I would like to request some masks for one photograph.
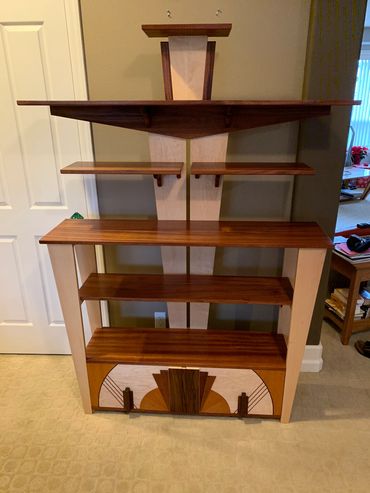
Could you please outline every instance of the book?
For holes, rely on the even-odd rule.
[[[348,247],[346,243],[339,243],[334,245],[334,250],[338,253],[352,260],[366,259],[370,259],[370,248],[366,249],[365,251],[360,253],[358,252],[351,251]]]
[[[340,295],[344,297],[346,299],[348,298],[349,290],[349,288],[335,288],[334,291],[335,293]]]
[[[336,314],[339,318],[344,319],[345,313],[336,302],[330,298],[325,300],[325,304],[328,309]]]
[[[329,310],[333,312],[342,319],[346,318],[345,317],[346,310],[346,306],[331,297],[325,300],[325,304]],[[354,319],[360,319],[365,318],[366,314],[366,312],[358,305],[357,304],[354,315]]]
[[[346,310],[346,301],[344,302],[340,299],[333,293],[332,293],[330,297],[336,304],[337,305],[340,307],[343,312]]]
[[[347,304],[339,300],[338,299],[333,293],[330,298],[345,312],[347,308]],[[363,315],[363,313],[361,310],[363,306],[364,306],[362,302],[361,303],[357,303],[355,309],[355,314],[358,315]]]
[[[332,294],[330,295],[333,297],[343,304],[345,305],[347,304],[349,289],[347,288],[336,288]],[[364,299],[360,294],[357,299],[356,302],[357,305],[360,306],[364,304]]]

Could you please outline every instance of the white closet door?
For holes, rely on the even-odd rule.
[[[96,200],[94,181],[85,181],[79,176],[60,175],[59,168],[78,160],[92,159],[91,138],[88,124],[50,116],[48,107],[17,107],[16,99],[86,99],[86,90],[79,19],[78,0],[0,0],[0,266],[0,352],[35,353],[69,353],[69,347],[46,246],[38,245],[39,238],[61,221],[77,211],[86,216]]]

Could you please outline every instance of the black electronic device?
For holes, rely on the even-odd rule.
[[[363,237],[353,234],[355,235],[352,235],[348,238],[346,243],[348,248],[352,251],[358,252],[359,253],[363,252],[369,248],[370,248],[370,238],[368,237]]]

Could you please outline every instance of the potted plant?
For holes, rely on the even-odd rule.
[[[359,146],[353,146],[351,149],[351,157],[353,165],[360,164],[361,160],[367,155],[368,148],[367,147]]]

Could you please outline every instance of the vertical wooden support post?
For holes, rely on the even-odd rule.
[[[294,290],[292,305],[290,308],[282,309],[278,327],[278,331],[286,335],[287,346],[286,372],[281,419],[282,424],[289,422],[307,338],[316,297],[326,253],[326,249],[300,249],[297,251],[289,248],[286,253],[286,257],[283,270],[283,276],[289,276]]]
[[[165,176],[161,187],[160,188],[154,179],[154,185],[156,201],[157,215],[158,220],[186,220],[186,169],[183,169],[180,180],[175,176]],[[186,141],[182,139],[153,134],[149,134],[149,144],[151,159],[153,161],[180,162],[186,163]],[[162,246],[161,251],[163,268],[164,274],[186,274],[186,247],[178,247]],[[167,303],[169,323],[170,327],[185,328],[187,325],[187,316],[186,303],[173,303]]]
[[[171,36],[168,38],[171,73],[172,89],[173,100],[201,100],[203,96],[208,36]]]
[[[165,80],[165,88],[171,80],[172,88],[167,87],[166,96],[178,100],[185,100],[202,99],[203,93],[207,46],[207,36],[170,36],[168,43],[168,49],[162,45],[162,58],[164,72],[168,75]],[[186,140],[177,138],[151,134],[149,138],[150,156],[152,161],[185,162],[185,166],[180,179],[173,176],[165,176],[162,187],[154,183],[156,199],[157,214],[158,220],[186,220],[187,216],[186,195]],[[161,247],[163,269],[165,274],[186,274],[186,247]],[[168,303],[168,314],[170,327],[182,328],[187,326],[186,303]],[[168,73],[168,64],[170,68],[170,77]]]
[[[92,413],[92,411],[86,362],[86,354],[84,333],[78,288],[78,282],[76,265],[73,246],[66,244],[49,244],[48,248],[61,306],[70,345],[75,369],[81,395],[84,411],[87,413]]]
[[[215,187],[215,177],[212,175],[204,175],[197,178],[191,174],[190,181],[190,220],[215,221],[219,220],[222,193],[223,178],[221,179],[220,186]],[[191,162],[225,162],[227,149],[228,138],[228,134],[221,134],[208,137],[193,139],[191,142]],[[215,251],[215,247],[190,247],[190,274],[213,274]],[[190,308],[190,328],[206,329],[208,321],[209,307],[209,303],[191,303]]]
[[[95,247],[94,245],[75,245],[75,252],[81,285],[85,282],[90,274],[97,272],[97,267]],[[102,320],[100,302],[92,300],[85,301],[89,323],[91,335],[94,333],[95,329],[102,326]]]

